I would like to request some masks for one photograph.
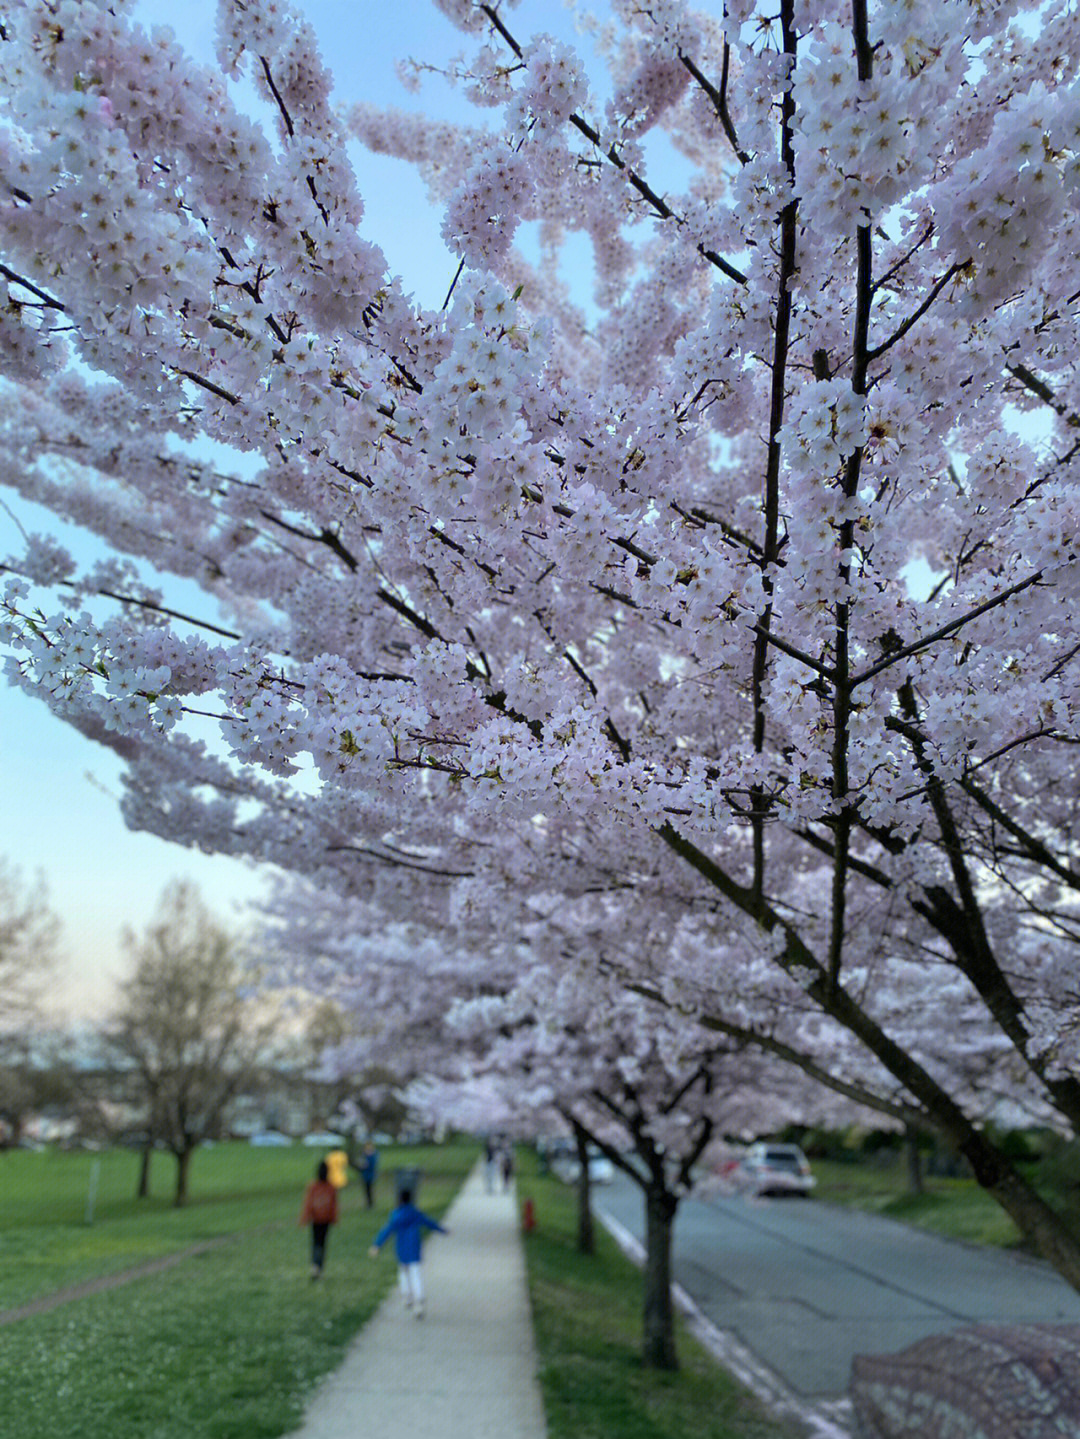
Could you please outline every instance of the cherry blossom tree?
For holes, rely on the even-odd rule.
[[[1076,534],[1077,73],[1080,21],[1068,0],[735,0],[704,13],[679,0],[614,0],[589,64],[556,38],[516,33],[511,3],[439,0],[470,46],[451,73],[478,107],[476,125],[335,106],[311,27],[278,0],[220,0],[217,75],[191,62],[165,29],[145,34],[120,0],[15,0],[0,23],[4,484],[102,538],[116,557],[84,568],[52,536],[28,535],[3,600],[10,678],[128,760],[128,822],[208,849],[250,854],[349,892],[437,887],[465,923],[493,869],[532,894],[559,895],[575,862],[618,895],[681,892],[683,948],[696,954],[692,1010],[812,1063],[819,1036],[843,1034],[852,1062],[954,1142],[985,1187],[1071,1282],[1080,1287],[1080,1246],[981,1128],[982,1101],[953,1051],[960,1034],[1072,1132],[1080,1122],[1075,965],[1078,915]],[[416,306],[365,228],[348,142],[410,160],[440,204],[460,270],[440,311]],[[563,248],[580,236],[591,246],[591,293],[560,280]],[[160,576],[194,580],[223,610],[182,609]],[[245,73],[261,94],[265,125],[239,108],[230,83]],[[679,1013],[678,987],[664,974],[642,982]]]
[[[273,994],[292,996],[303,1012],[312,997],[331,1002],[340,1018],[338,1035],[323,1045],[311,1077],[343,1089],[348,1096],[339,1108],[367,1130],[386,1103],[403,1104],[439,1124],[449,1119],[429,1103],[431,1079],[453,1085],[458,1108],[451,1121],[463,1130],[510,1129],[513,1117],[499,1100],[497,1113],[491,1108],[492,1089],[482,1094],[473,1083],[472,1051],[446,1029],[446,1017],[458,1002],[485,994],[505,993],[512,984],[514,971],[454,944],[448,926],[427,928],[418,920],[419,904],[408,918],[395,919],[385,909],[305,884],[282,884],[264,906],[257,946],[267,965],[263,981]],[[469,1086],[468,1113],[463,1095]]]
[[[780,1064],[676,1016],[658,1017],[655,1006],[610,981],[600,984],[592,970],[555,976],[543,968],[526,973],[506,998],[475,1001],[459,1007],[450,1025],[469,1038],[475,1050],[472,1068],[519,1112],[554,1107],[580,1139],[596,1147],[641,1189],[645,1218],[645,1255],[643,1269],[643,1362],[649,1367],[675,1369],[677,1362],[672,1286],[672,1242],[678,1207],[697,1181],[696,1166],[722,1134],[746,1136],[770,1132],[793,1120],[826,1122],[866,1115],[819,1089],[814,1093],[795,1067]],[[588,1201],[588,1165],[579,1142],[581,1195]]]
[[[356,1045],[342,1044],[325,1059],[334,1072],[350,1073],[375,1057],[410,1081],[405,1095],[430,1120],[468,1130],[499,1130],[532,1138],[559,1123],[575,1135],[579,1156],[579,1248],[590,1253],[591,1218],[587,1150],[597,1145],[642,1191],[646,1222],[643,1298],[643,1360],[649,1367],[677,1368],[672,1285],[672,1231],[680,1202],[696,1183],[698,1165],[720,1135],[751,1137],[796,1121],[835,1124],[867,1119],[868,1111],[853,1101],[846,1085],[809,1082],[802,1069],[669,1005],[661,1004],[594,951],[600,931],[560,905],[558,914],[511,930],[506,910],[486,930],[476,916],[468,926],[469,945],[449,943],[453,928],[447,916],[427,933],[417,917],[424,909],[413,890],[411,921],[394,923],[374,906],[302,886],[280,890],[270,907],[272,923],[260,948],[279,955],[275,983],[315,985],[355,1016]],[[636,932],[636,944],[666,949],[671,927],[661,921]]]

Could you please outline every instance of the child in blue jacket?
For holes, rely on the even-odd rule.
[[[422,1231],[426,1229],[448,1235],[448,1230],[413,1205],[411,1190],[402,1189],[398,1205],[376,1237],[369,1251],[371,1257],[376,1257],[391,1234],[395,1235],[395,1246],[399,1269],[399,1282],[406,1309],[412,1308],[417,1318],[422,1318],[425,1297],[421,1265]]]

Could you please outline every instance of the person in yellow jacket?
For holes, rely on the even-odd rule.
[[[327,1156],[326,1160],[329,1182],[338,1190],[344,1188],[347,1182],[348,1158],[346,1151],[340,1149],[330,1152]]]

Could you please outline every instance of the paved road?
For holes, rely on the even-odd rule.
[[[925,1336],[977,1322],[1080,1322],[1080,1296],[1045,1265],[1009,1254],[955,1243],[886,1219],[800,1199],[752,1199],[738,1196],[682,1202],[675,1227],[675,1277],[716,1327],[731,1332],[798,1395],[818,1401],[835,1399],[846,1393],[853,1355],[894,1352]],[[640,1240],[644,1234],[640,1191],[621,1175],[614,1183],[596,1191],[596,1209],[606,1211]]]

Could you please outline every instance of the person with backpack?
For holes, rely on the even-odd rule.
[[[363,1184],[365,1193],[366,1207],[370,1209],[374,1206],[374,1187],[378,1171],[379,1159],[378,1151],[373,1143],[369,1141],[365,1145],[359,1161],[355,1166]]]
[[[412,1309],[416,1318],[423,1318],[425,1297],[421,1263],[422,1234],[425,1229],[444,1234],[450,1233],[443,1226],[417,1208],[412,1202],[412,1190],[402,1187],[399,1196],[399,1202],[371,1245],[369,1252],[372,1257],[377,1257],[385,1241],[393,1234],[399,1269],[399,1284],[406,1309]]]
[[[318,1165],[315,1178],[307,1187],[299,1220],[299,1225],[310,1224],[311,1228],[312,1282],[321,1276],[325,1259],[327,1238],[330,1225],[338,1221],[337,1188],[330,1182],[328,1166],[325,1160]]]

